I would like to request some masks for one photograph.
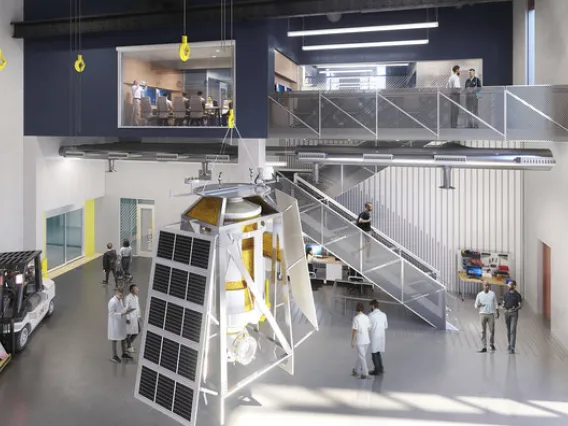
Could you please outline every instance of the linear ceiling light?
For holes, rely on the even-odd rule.
[[[396,41],[378,42],[356,43],[333,44],[323,45],[305,45],[301,48],[305,51],[327,50],[346,49],[368,48],[379,47],[405,46],[414,45],[422,45],[430,43],[428,39],[420,39],[418,40],[408,40]]]
[[[432,22],[427,22],[408,24],[373,26],[360,27],[340,28],[334,28],[314,30],[310,30],[288,31],[288,37],[302,37],[326,35],[346,34],[359,33],[372,32],[389,31],[410,30],[420,29],[437,28],[440,24],[436,21]]]
[[[349,68],[356,68],[375,67],[379,66],[392,67],[397,67],[408,66],[410,63],[390,63],[367,63],[345,64],[321,64],[315,65],[318,69],[329,68],[340,68],[344,69]]]
[[[325,74],[330,75],[328,74],[343,73],[367,73],[375,71],[373,70],[368,69],[366,70],[362,70],[358,69],[360,70],[333,70],[319,71],[320,74]]]

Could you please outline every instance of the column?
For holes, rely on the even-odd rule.
[[[250,183],[250,174],[249,169],[252,168],[254,174],[253,179],[257,176],[259,167],[265,168],[266,144],[266,139],[241,139],[238,143],[238,170],[235,174],[235,178],[239,180],[239,182],[246,183]]]
[[[24,209],[24,175],[26,171],[24,168],[23,121],[23,41],[12,39],[11,35],[12,31],[10,22],[22,20],[23,16],[23,2],[15,0],[1,0],[0,5],[0,48],[7,63],[4,69],[0,71],[0,91],[3,95],[3,101],[0,107],[0,158],[2,158],[2,176],[0,180],[0,193],[2,197],[0,212],[0,252],[18,250],[23,249]]]

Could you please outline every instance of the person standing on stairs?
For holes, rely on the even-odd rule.
[[[362,380],[368,377],[369,373],[367,365],[366,356],[370,342],[370,334],[371,324],[368,316],[364,312],[364,307],[363,303],[358,303],[356,306],[357,315],[354,317],[352,325],[352,333],[351,346],[356,349],[357,356],[355,365],[352,371],[352,375],[355,377],[359,376]]]
[[[364,206],[364,210],[358,215],[356,222],[356,226],[360,228],[364,232],[371,234],[372,230],[371,223],[371,212],[373,211],[373,207],[370,202],[366,202]],[[366,260],[370,257],[371,249],[371,245],[367,238],[363,238],[363,245],[361,248],[361,255],[364,255]],[[357,272],[350,267],[349,274],[351,276],[360,276]]]
[[[494,345],[495,319],[499,319],[499,314],[497,300],[495,293],[490,290],[489,284],[486,280],[483,284],[483,290],[477,295],[474,307],[479,310],[480,322],[482,330],[481,339],[482,349],[478,352],[487,353],[487,326],[489,326],[490,334],[490,347],[492,351],[496,350]]]

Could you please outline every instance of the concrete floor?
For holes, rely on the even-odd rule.
[[[478,354],[477,318],[470,302],[453,301],[450,319],[460,332],[437,332],[396,306],[385,305],[390,324],[385,357],[386,375],[370,380],[359,380],[349,376],[355,355],[349,345],[350,318],[330,313],[329,287],[315,292],[322,329],[299,348],[294,377],[276,369],[248,388],[248,402],[240,404],[229,414],[228,426],[260,425],[269,422],[271,426],[290,425],[330,426],[371,425],[414,426],[515,425],[568,425],[568,352],[552,339],[537,316],[524,309],[519,324],[519,355],[507,355],[503,321],[497,327],[497,352],[493,354]],[[112,287],[101,286],[100,259],[57,278],[57,312],[34,333],[27,349],[14,360],[0,376],[0,426],[125,426],[174,426],[172,420],[148,408],[133,398],[136,365],[116,365],[109,361],[110,346],[106,339],[107,303],[112,294]],[[141,299],[145,301],[150,261],[137,259],[133,269],[141,290]],[[201,411],[198,426],[208,426],[214,423],[206,412]]]

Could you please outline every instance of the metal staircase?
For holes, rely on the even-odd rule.
[[[370,233],[365,232],[355,225],[356,216],[352,213],[301,178],[295,176],[295,182],[291,181],[278,172],[276,188],[297,199],[301,215],[302,230],[305,235],[322,246],[379,288],[432,326],[442,330],[446,330],[446,287],[436,280],[436,270],[375,229]]]

